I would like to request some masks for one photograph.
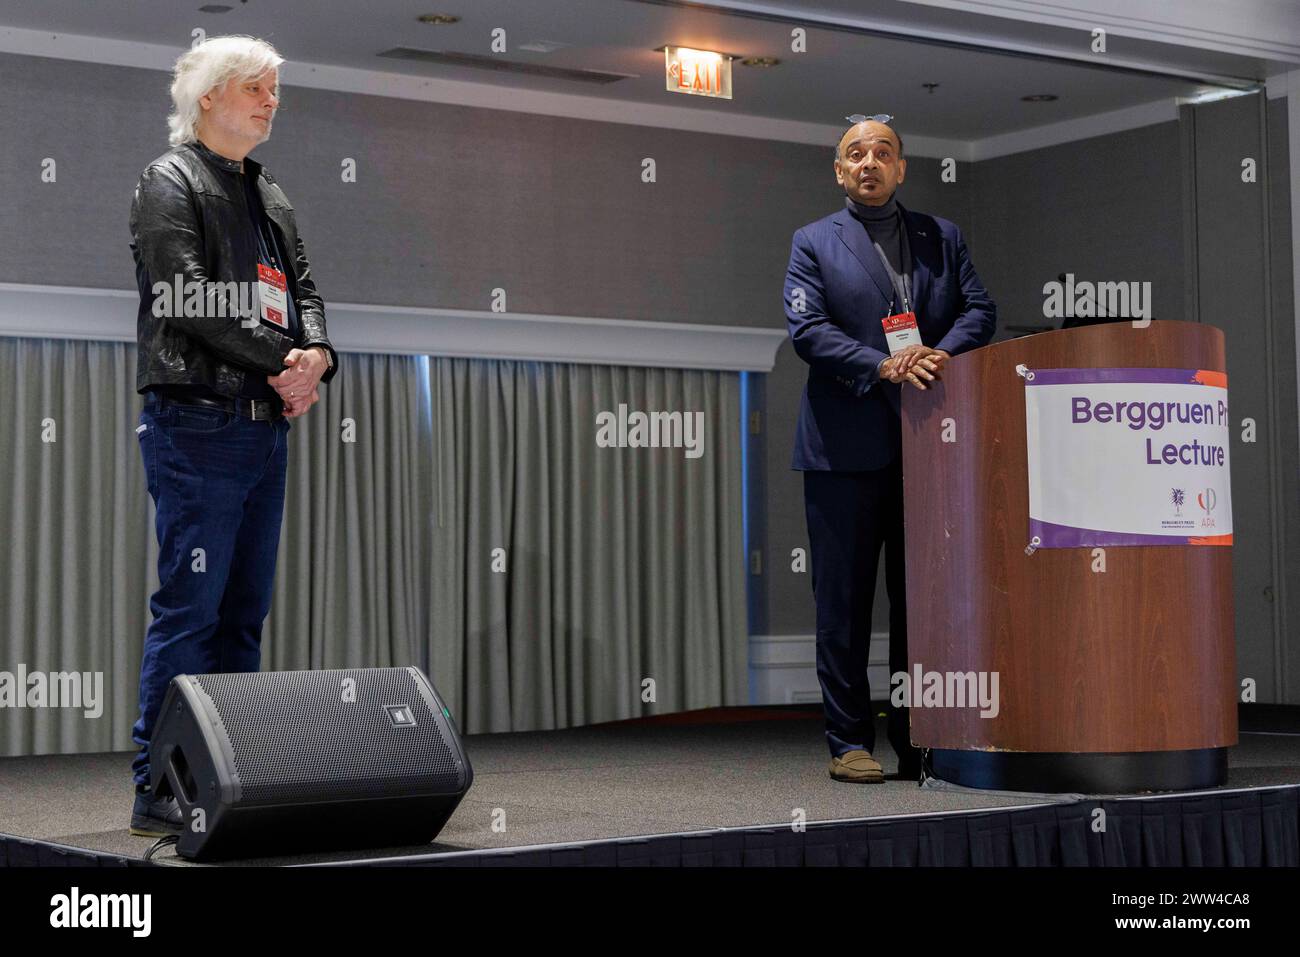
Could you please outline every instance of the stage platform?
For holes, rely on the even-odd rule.
[[[885,784],[855,785],[830,780],[820,712],[785,708],[712,710],[557,731],[467,736],[464,742],[474,770],[474,784],[434,845],[250,858],[213,865],[191,864],[164,847],[152,860],[161,866],[211,866],[385,863],[447,866],[581,864],[929,865],[934,864],[1300,864],[1300,737],[1293,712],[1277,710],[1277,720],[1244,719],[1241,743],[1229,752],[1230,781],[1222,788],[1191,793],[1118,796],[981,792],[930,781],[924,786],[888,777],[897,765],[880,726],[878,755],[888,776]],[[140,865],[154,841],[128,835],[131,752],[0,759],[0,863]],[[1097,831],[1097,809],[1104,809],[1103,830]]]

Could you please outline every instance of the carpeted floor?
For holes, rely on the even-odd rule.
[[[753,720],[625,722],[558,731],[469,736],[464,742],[476,775],[471,789],[433,846],[249,859],[235,863],[265,865],[566,842],[715,828],[789,823],[798,808],[809,822],[1029,805],[1073,799],[1069,796],[988,793],[890,780],[878,785],[850,785],[830,780],[820,717],[791,711],[775,719],[769,712]],[[129,856],[142,856],[154,842],[126,833],[132,798],[129,752],[0,759],[0,832]],[[1230,751],[1230,788],[1300,783],[1300,736],[1243,734],[1240,745]],[[888,775],[897,766],[880,727],[878,755]],[[185,865],[168,847],[155,860]],[[504,831],[492,828],[501,815],[504,811]]]

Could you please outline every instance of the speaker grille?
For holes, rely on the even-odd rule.
[[[216,719],[228,735],[245,803],[289,803],[299,799],[384,797],[457,790],[460,775],[455,757],[440,729],[441,714],[435,718],[410,673],[400,668],[201,675],[194,680],[213,703]],[[406,708],[415,725],[402,727],[404,715],[394,719],[388,708]],[[355,701],[344,699],[345,678],[355,683]]]

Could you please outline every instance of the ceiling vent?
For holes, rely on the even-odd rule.
[[[466,67],[511,74],[530,76],[538,76],[600,85],[612,83],[636,75],[577,69],[572,69],[508,60],[498,56],[483,55],[444,51],[433,51],[404,47],[396,47],[379,53],[379,57],[421,62],[445,66]]]

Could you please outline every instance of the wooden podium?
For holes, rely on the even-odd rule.
[[[1092,548],[1041,548],[1027,555],[1029,516],[1025,383],[1015,368],[1139,367],[1225,370],[1223,332],[1213,326],[1169,321],[1138,329],[1126,322],[1051,332],[995,344],[952,359],[941,381],[925,392],[905,384],[902,407],[909,671],[998,673],[998,714],[981,718],[979,708],[910,708],[911,740],[930,751],[930,769],[941,779],[973,787],[1048,792],[1119,793],[1211,787],[1226,781],[1226,749],[1238,742],[1231,547],[1184,545],[1107,547],[1104,573],[1092,572]],[[956,441],[943,442],[944,419],[952,419]]]

